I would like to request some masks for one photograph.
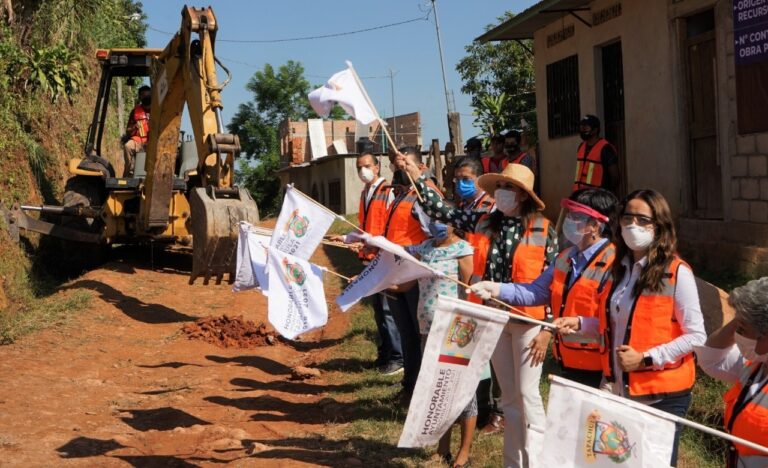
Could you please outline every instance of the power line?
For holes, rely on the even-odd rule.
[[[358,30],[312,36],[277,39],[247,39],[243,40],[231,39],[217,39],[217,42],[242,43],[277,43],[303,41],[338,37],[357,34],[367,32],[394,27],[419,21],[427,21],[429,17],[429,12],[426,15],[398,22],[386,24]],[[175,34],[170,32],[161,30],[148,25],[147,28],[153,31],[171,36]]]

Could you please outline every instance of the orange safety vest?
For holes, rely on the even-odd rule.
[[[600,289],[602,282],[611,269],[615,256],[615,245],[606,241],[589,260],[580,275],[568,289],[572,273],[571,256],[576,247],[570,247],[560,252],[555,261],[552,282],[550,286],[552,310],[555,318],[580,316],[589,317],[598,317],[600,308]],[[553,347],[553,355],[564,368],[594,371],[603,370],[599,352],[599,339],[590,338],[579,334],[563,335],[555,334],[555,343]]]
[[[521,154],[513,160],[509,161],[508,157],[506,157],[500,161],[501,165],[501,169],[499,172],[503,171],[503,169],[507,167],[508,164],[520,164],[520,161],[528,154],[522,151]],[[491,160],[494,159],[490,156],[481,158],[481,163],[483,167],[484,174],[493,172],[490,167]]]
[[[471,245],[476,253],[473,257],[473,272],[478,271],[484,271],[487,254],[487,246],[485,246],[485,253],[481,255],[476,254],[480,252],[483,235],[474,232],[467,232],[463,234],[465,239]],[[494,205],[494,201],[492,197],[484,192],[480,197],[474,200],[467,206],[466,210],[490,212]],[[474,303],[482,304],[482,300],[474,294],[469,294],[467,300]]]
[[[663,289],[659,292],[644,291],[636,298],[628,320],[628,325],[623,344],[628,345],[642,353],[656,346],[669,342],[682,335],[683,331],[674,314],[674,296],[676,288],[678,269],[686,262],[675,256],[668,267],[663,279]],[[695,364],[693,353],[688,353],[678,362],[666,365],[662,370],[648,369],[624,373],[625,395],[630,398],[652,398],[659,399],[687,394],[693,387],[695,379]],[[605,288],[607,293],[602,294],[600,310],[601,354],[604,374],[607,380],[614,381],[613,370],[614,353],[613,349],[620,344],[611,342],[610,315],[609,301],[615,286],[609,282]]]
[[[131,129],[131,139],[138,143],[145,144],[148,139],[150,114],[139,104],[130,112],[128,123],[128,128]]]
[[[410,186],[410,190],[395,199],[390,208],[389,213],[384,230],[384,236],[393,243],[403,246],[417,245],[427,239],[428,237],[424,232],[418,219],[412,212],[414,206],[418,201],[416,189]],[[427,185],[442,196],[441,192],[437,188],[432,182],[428,180]]]
[[[586,152],[586,142],[582,142],[579,147],[577,153],[577,160],[575,180],[573,187],[573,191],[588,188],[602,188],[604,170],[601,157],[603,148],[607,145],[613,147],[607,140],[601,138],[597,142],[590,150],[588,154]]]
[[[546,245],[550,223],[544,216],[537,214],[531,221],[514,249],[511,270],[512,283],[530,283],[538,277],[544,269],[546,257]],[[483,226],[487,223],[488,215],[484,215],[478,222],[478,227],[475,232],[477,245],[474,256],[474,269],[470,284],[482,280],[485,274],[489,249],[491,248],[491,238],[496,235]],[[521,306],[517,307],[531,317],[541,320],[545,319],[545,306]]]
[[[739,380],[724,396],[725,406],[724,420],[726,428],[730,434],[753,442],[763,446],[768,446],[768,380],[764,381],[753,396],[747,397],[747,389],[753,384],[762,363],[751,363],[742,370]],[[744,461],[750,457],[759,457],[758,460],[768,464],[768,455],[740,444],[735,444],[731,447],[732,451],[728,466],[736,468],[738,459]]]
[[[361,192],[358,216],[360,228],[364,231],[374,236],[379,236],[383,234],[385,230],[388,216],[387,202],[391,187],[383,181],[375,188],[370,200],[367,204],[366,201],[367,189]],[[364,254],[361,250],[357,256],[362,260],[371,260],[375,257],[375,253],[369,252]]]

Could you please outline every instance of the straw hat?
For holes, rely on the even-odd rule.
[[[529,168],[520,164],[508,164],[500,174],[492,173],[485,174],[479,177],[477,182],[481,189],[493,196],[497,182],[510,182],[527,192],[538,207],[539,211],[543,210],[545,206],[544,202],[534,193],[533,189],[535,176]]]

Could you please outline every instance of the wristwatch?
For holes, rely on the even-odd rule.
[[[643,360],[643,364],[645,368],[652,368],[653,366],[653,360],[651,356],[649,355],[644,355]]]

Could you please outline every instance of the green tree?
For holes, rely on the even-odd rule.
[[[239,136],[244,158],[238,166],[237,182],[249,190],[257,203],[262,215],[272,215],[278,211],[280,204],[280,182],[275,173],[280,167],[280,150],[278,131],[280,123],[287,119],[296,120],[304,120],[318,117],[309,104],[307,96],[311,89],[310,83],[304,78],[304,68],[299,62],[290,61],[276,69],[271,64],[267,64],[252,76],[245,88],[254,94],[253,101],[241,104],[228,126],[229,131]],[[336,107],[329,118],[340,118],[345,114],[340,108]]]
[[[535,125],[535,105],[533,55],[529,52],[532,48],[532,41],[502,41],[494,43],[473,42],[465,47],[466,56],[459,61],[456,68],[463,81],[462,92],[471,96],[473,106],[477,115],[485,115],[491,112],[503,116],[503,128],[494,131],[519,127],[522,117],[531,125]],[[485,29],[487,31],[514,16],[510,11],[498,18],[499,23],[487,25]],[[500,109],[492,109],[501,95],[505,96]]]

